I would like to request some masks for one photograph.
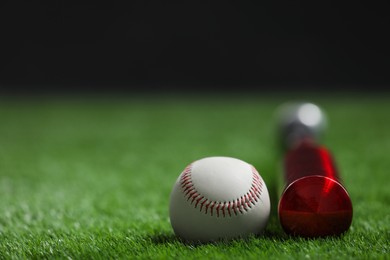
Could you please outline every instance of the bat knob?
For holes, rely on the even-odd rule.
[[[284,151],[285,150],[290,148],[304,139],[311,139],[317,142],[321,139],[327,126],[327,117],[320,107],[310,102],[289,102],[281,105],[276,111],[277,126],[278,136],[278,140]]]

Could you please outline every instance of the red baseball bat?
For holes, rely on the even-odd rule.
[[[283,171],[282,193],[279,200],[278,211],[278,215],[280,223],[284,231],[288,234],[306,237],[320,237],[332,235],[339,235],[348,230],[351,224],[353,212],[351,199],[346,189],[343,185],[333,157],[330,151],[325,146],[318,144],[318,127],[314,133],[309,125],[300,122],[297,117],[289,122],[295,121],[291,126],[283,128],[284,133],[289,133],[290,137],[284,156],[282,165]],[[298,105],[294,107],[290,107],[290,111],[295,109],[297,113],[303,105]],[[318,107],[312,104],[316,111],[320,111]],[[292,141],[291,136],[295,137]]]

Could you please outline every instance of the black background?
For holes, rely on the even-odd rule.
[[[375,2],[360,4],[356,2],[342,5],[325,1],[312,3],[292,1],[287,2],[267,1],[248,2],[244,1],[201,3],[197,1],[183,1],[176,3],[162,3],[157,1],[83,2],[74,5],[67,1],[2,1],[0,5],[1,52],[0,71],[0,85],[3,90],[12,91],[82,89],[90,90],[103,89],[128,89],[149,90],[153,88],[204,89],[222,88],[274,90],[292,88],[323,89],[327,90],[352,89],[372,90],[383,89],[390,84],[389,71],[389,6]]]

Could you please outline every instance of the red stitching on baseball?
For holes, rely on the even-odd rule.
[[[191,181],[190,177],[186,177],[186,179],[183,179],[182,186],[183,187],[184,187],[189,184],[191,183]]]
[[[200,211],[202,211],[202,208],[204,204],[207,200],[206,197],[205,199],[201,204]]]
[[[210,204],[213,204],[210,206],[211,216],[213,216],[213,210],[216,203],[214,201]]]
[[[241,196],[241,204],[244,210],[247,211],[248,210],[247,207],[245,200],[244,202],[244,198],[245,197]]]
[[[227,213],[232,218],[232,210],[235,215],[242,214],[251,209],[258,201],[262,193],[263,188],[263,184],[261,178],[255,168],[251,165],[252,175],[252,183],[250,188],[248,192],[240,197],[236,198],[235,200],[226,202],[210,201],[197,191],[192,181],[191,173],[192,171],[192,163],[186,167],[182,173],[180,180],[180,184],[182,188],[185,198],[197,209],[199,205],[199,209],[202,213],[203,206],[205,206],[204,214],[212,216],[214,215],[214,207],[216,211],[216,217],[227,217]],[[221,210],[222,214],[219,214]]]
[[[198,198],[194,207],[196,208],[200,200],[201,200],[205,197],[201,196],[202,197]]]
[[[205,206],[205,212],[207,215],[208,208],[211,202],[210,200]]]
[[[195,192],[195,193],[191,202],[191,205],[193,203],[195,199],[199,196],[199,194]]]
[[[248,196],[246,193],[244,196],[244,201],[247,209],[249,210],[248,207],[251,208],[250,202],[248,198]]]
[[[189,195],[188,198],[189,200],[191,197],[189,194],[193,191],[196,189],[194,187],[190,187],[190,189],[189,189],[185,192],[185,196]]]
[[[237,210],[236,212],[237,206],[236,201],[234,201],[233,204],[233,211],[235,214],[236,216],[237,214]]]
[[[217,217],[219,217],[219,209],[221,204],[219,201],[217,208],[216,207]]]
[[[255,195],[253,193],[252,187],[249,192],[250,200],[251,198],[251,203],[254,204],[256,202],[255,197]]]
[[[195,193],[197,193],[195,189],[194,189],[189,193],[188,197],[189,195],[189,198],[191,198],[194,196],[194,199],[195,198],[197,197],[193,195],[197,194]]]

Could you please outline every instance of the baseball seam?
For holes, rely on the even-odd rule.
[[[192,169],[192,164],[189,164],[184,170],[181,175],[180,181],[181,187],[185,197],[190,203],[194,208],[198,208],[201,212],[203,211],[206,215],[209,214],[212,216],[221,217],[231,217],[234,215],[243,214],[252,208],[260,199],[262,192],[263,188],[263,184],[261,179],[256,169],[251,165],[252,175],[252,181],[251,186],[247,193],[231,201],[216,201],[210,200],[206,197],[198,192],[195,187],[192,181],[191,173]]]

